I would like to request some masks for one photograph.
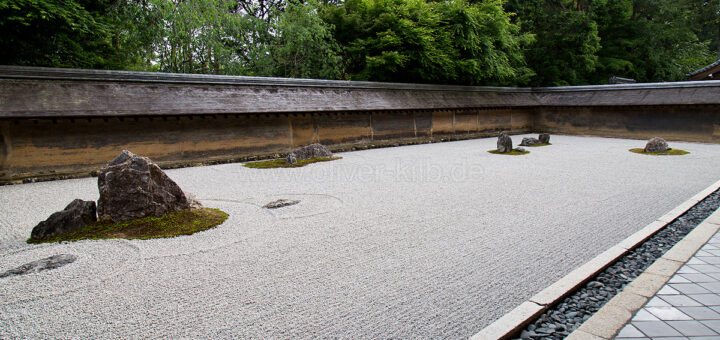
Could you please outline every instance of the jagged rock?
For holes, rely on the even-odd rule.
[[[9,270],[2,273],[0,273],[0,278],[24,275],[34,273],[38,273],[44,271],[58,268],[73,262],[78,258],[74,255],[68,254],[60,254],[34,261]]]
[[[550,139],[550,135],[546,133],[541,133],[543,134],[539,134],[538,138],[539,142],[544,144],[549,143]]]
[[[100,196],[98,203],[98,216],[101,221],[114,222],[131,220],[151,216],[159,217],[175,211],[189,209],[190,205],[184,193],[176,183],[171,179],[155,164],[148,158],[136,155],[124,149],[121,154],[101,169],[98,178],[98,185]]]
[[[294,164],[297,163],[297,158],[295,154],[296,153],[291,152],[286,158],[286,163],[290,164]]]
[[[511,152],[513,148],[511,139],[507,134],[505,131],[502,131],[498,137],[497,144],[497,151],[500,153],[506,153]]]
[[[645,152],[649,152],[658,153],[666,152],[669,148],[667,142],[662,138],[658,137],[654,137],[648,141],[644,149]]]
[[[292,157],[294,157],[295,161],[300,160],[305,160],[315,158],[326,158],[333,157],[333,155],[327,147],[318,143],[314,143],[309,145],[299,148],[290,153],[286,159],[287,162],[291,164]]]
[[[200,209],[204,207],[195,195],[191,193],[185,192],[185,195],[187,199],[190,209]]]
[[[535,138],[529,137],[524,137],[521,142],[520,145],[523,146],[530,146],[538,144],[542,143],[541,142],[540,140]]]
[[[31,238],[36,239],[40,239],[70,232],[80,229],[93,222],[97,222],[96,211],[96,205],[94,201],[84,201],[80,199],[75,199],[61,211],[53,213],[50,217],[33,228],[31,234]]]

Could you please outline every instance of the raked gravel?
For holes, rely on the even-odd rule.
[[[496,147],[494,138],[341,153],[342,160],[312,164],[303,168],[251,169],[233,164],[171,170],[167,172],[184,189],[197,195],[205,206],[220,208],[231,215],[222,226],[190,236],[151,240],[107,240],[38,245],[24,244],[33,226],[74,199],[98,199],[95,177],[0,187],[0,272],[57,254],[73,254],[78,260],[57,269],[0,279],[0,338],[31,338],[264,337],[287,338],[334,337],[349,338],[467,338],[580,265],[619,242],[719,179],[720,145],[670,142],[670,146],[692,152],[684,156],[647,156],[629,152],[628,148],[643,147],[645,141],[563,136],[551,136],[551,146],[527,149],[532,153],[520,157],[486,153]],[[261,207],[277,199],[301,200],[298,204],[273,210]],[[525,136],[512,136],[516,145]]]

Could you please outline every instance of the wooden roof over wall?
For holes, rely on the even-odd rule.
[[[692,81],[701,80],[720,80],[720,59],[715,62],[711,64],[706,67],[693,72],[686,75],[687,79]]]

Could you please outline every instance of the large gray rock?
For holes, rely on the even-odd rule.
[[[121,154],[101,169],[98,178],[98,185],[100,196],[98,203],[98,216],[101,221],[108,222],[126,221],[150,216],[159,217],[172,212],[191,208],[189,200],[179,186],[148,158],[136,155],[124,149]]]
[[[289,154],[286,159],[286,163],[293,164],[297,162],[297,160],[305,160],[315,158],[328,158],[333,157],[332,152],[325,146],[321,144],[317,143],[312,144],[298,148]]]
[[[521,142],[520,145],[523,146],[530,146],[540,144],[541,142],[540,140],[535,138],[529,137],[524,137]]]
[[[543,134],[539,134],[538,139],[540,142],[544,144],[549,143],[550,139],[550,135],[546,133],[541,133]]]
[[[96,211],[96,205],[94,201],[84,201],[79,199],[75,199],[61,211],[53,213],[49,218],[35,226],[31,233],[31,238],[36,239],[40,239],[70,232],[80,229],[93,222],[97,222]]]
[[[658,137],[654,137],[648,141],[644,149],[645,152],[660,153],[666,152],[669,148],[667,142],[662,138]]]
[[[497,151],[500,153],[507,153],[512,151],[513,149],[512,141],[505,131],[502,131],[498,137],[497,144]]]

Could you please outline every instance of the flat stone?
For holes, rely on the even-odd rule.
[[[38,273],[47,270],[55,269],[73,262],[78,258],[74,255],[68,254],[59,254],[61,255],[56,255],[39,260],[31,262],[4,272],[0,274],[0,278],[5,278],[15,276],[25,275],[33,273]]]
[[[530,137],[524,137],[521,142],[520,145],[523,146],[530,146],[534,145],[541,144],[541,141],[538,139]]]
[[[288,206],[294,205],[299,203],[300,201],[299,200],[279,199],[277,200],[269,203],[263,206],[264,208],[269,209],[275,209]]]

